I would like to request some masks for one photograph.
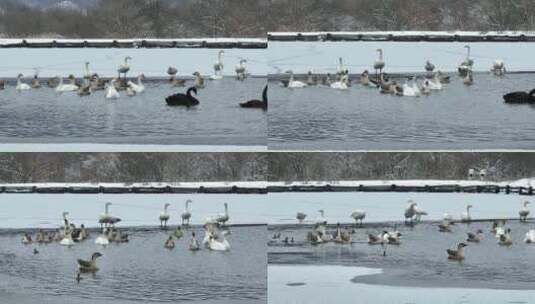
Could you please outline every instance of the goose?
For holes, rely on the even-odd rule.
[[[385,66],[385,62],[383,56],[383,50],[379,48],[375,51],[378,53],[378,57],[375,61],[374,63],[374,67],[376,74],[376,79],[379,79],[378,75],[380,75],[383,73],[383,70]],[[379,71],[379,74],[378,73]]]
[[[384,243],[384,239],[383,236],[388,233],[385,230],[384,232],[378,235],[370,234],[368,234],[368,244],[371,245],[379,245]]]
[[[4,90],[5,88],[5,81],[4,80],[0,80],[0,90]]]
[[[105,99],[116,99],[120,98],[120,95],[116,88],[116,79],[112,79],[111,82],[107,83],[105,87],[106,89]]]
[[[330,72],[329,74],[328,72],[324,78],[323,77],[322,84],[326,86],[330,86],[332,83],[331,76]]]
[[[464,248],[464,247],[468,246],[464,243],[459,243],[457,247],[457,250],[449,249],[446,250],[446,251],[448,255],[448,259],[452,260],[456,260],[460,261],[465,259]]]
[[[468,232],[467,235],[467,240],[465,241],[470,242],[479,243],[483,238],[483,231],[480,229],[478,229],[476,233]]]
[[[421,94],[421,92],[417,85],[413,80],[415,78],[411,77],[410,76],[409,81],[413,83],[412,84],[408,83],[403,84],[402,90],[403,94],[403,96],[415,97],[419,97]]]
[[[534,89],[529,92],[530,93],[526,92],[520,91],[508,93],[503,96],[503,98],[505,103],[514,104],[531,104],[535,103],[535,89]]]
[[[37,69],[34,75],[34,78],[32,79],[31,86],[32,89],[36,89],[41,88],[41,84],[38,76],[39,72]]]
[[[423,86],[427,87],[430,90],[441,90],[443,89],[443,85],[438,77],[438,76],[436,73],[432,79],[424,79]]]
[[[495,60],[491,69],[491,72],[496,76],[504,76],[506,72],[504,61],[500,59],[496,59],[498,60]]]
[[[77,92],[78,96],[87,96],[91,94],[92,90],[92,86],[90,80],[86,79],[84,79],[85,84],[79,87],[78,91]]]
[[[161,212],[159,216],[160,226],[162,229],[167,228],[167,223],[170,218],[170,216],[168,212],[168,207],[171,205],[168,203],[167,202],[164,206],[164,210]]]
[[[263,90],[262,95],[262,100],[253,99],[246,102],[240,103],[240,107],[245,108],[260,108],[264,110],[267,110],[268,106],[268,102],[267,93],[268,86],[266,85]]]
[[[70,83],[64,84],[63,81],[63,77],[59,76],[58,75],[59,81],[59,82],[55,89],[55,91],[59,93],[64,92],[69,92],[78,91],[79,87],[75,85],[72,78],[70,78]]]
[[[362,210],[356,210],[351,213],[350,217],[354,219],[356,223],[362,225],[363,220],[366,216],[366,212]]]
[[[469,205],[466,206],[466,211],[461,214],[461,222],[470,222],[472,219],[470,214],[470,210],[473,206],[469,204]]]
[[[173,82],[175,79],[175,77],[178,72],[177,68],[173,66],[169,66],[167,70],[167,73],[170,77],[169,82]]]
[[[111,202],[107,202],[106,204],[105,202],[105,211],[99,218],[99,222],[101,225],[102,226],[113,226],[117,223],[121,221],[121,219],[117,217],[112,216],[109,212],[109,206],[113,205],[112,204]]]
[[[241,59],[237,65],[236,64],[235,70],[237,77],[238,80],[245,80],[245,79],[247,76],[247,69],[245,63],[248,61],[244,59]]]
[[[195,106],[199,104],[199,100],[195,98],[195,97],[191,95],[193,91],[193,93],[197,94],[197,88],[195,87],[189,87],[186,93],[187,94],[179,93],[167,97],[166,102],[168,106],[185,106],[189,107],[191,106]]]
[[[22,243],[26,245],[31,244],[32,242],[32,238],[30,234],[28,233],[24,233],[22,240]]]
[[[397,231],[389,232],[385,231],[384,233],[383,231],[383,242],[393,245],[400,245],[401,243],[400,239],[401,237],[401,233]]]
[[[468,71],[467,71],[466,75],[463,80],[463,84],[469,86],[473,84],[474,82],[473,78],[473,74],[471,70],[470,70]]]
[[[525,243],[535,243],[535,230],[531,229],[533,230],[529,230],[526,234],[524,240]]]
[[[530,203],[529,201],[525,201],[523,204],[523,208],[519,211],[520,221],[522,222],[526,222],[529,215],[530,211],[527,207]]]
[[[431,73],[435,70],[435,65],[433,64],[428,60],[427,59],[425,66],[425,68],[426,72]]]
[[[324,215],[324,211],[325,210],[322,209],[318,210],[318,213],[321,215],[317,218],[316,223],[319,225],[327,225],[327,221]]]
[[[87,230],[84,225],[85,224],[81,224],[80,232],[77,239],[78,241],[82,241],[88,238],[89,236],[89,234]]]
[[[346,231],[342,231],[340,223],[337,223],[336,232],[335,231],[334,242],[337,243],[346,244],[351,242],[351,235]],[[285,238],[285,243],[288,243],[288,237]]]
[[[17,77],[17,79],[16,90],[19,91],[29,90],[32,88],[27,84],[22,82],[22,80],[23,74],[19,74]]]
[[[369,86],[370,84],[369,74],[368,70],[366,70],[360,75],[360,79],[359,81],[361,85],[365,86]]]
[[[464,47],[467,51],[467,55],[464,61],[459,65],[458,70],[460,76],[464,77],[469,70],[472,70],[472,65],[473,67],[474,61],[470,58],[471,50],[471,49],[469,45],[465,45]]]
[[[189,225],[192,214],[191,215],[190,205],[192,202],[191,200],[187,200],[185,203],[185,208],[181,215],[182,221],[182,225]]]
[[[503,221],[494,221],[492,225],[491,232],[492,233],[498,238],[505,233],[505,227],[504,229],[505,223],[505,221],[501,220]]]
[[[317,84],[317,80],[313,74],[312,75],[312,71],[308,71],[307,76],[307,80],[306,84],[309,86],[313,86]]]
[[[224,67],[222,59],[222,55],[224,54],[224,50],[220,50],[218,53],[218,60],[214,65],[213,67],[214,71],[214,75],[213,75],[209,78],[212,80],[218,80],[223,79],[223,69]]]
[[[126,79],[126,75],[130,69],[130,67],[128,63],[128,61],[132,59],[130,56],[126,56],[124,59],[124,63],[119,66],[117,70],[118,74],[118,78],[120,79],[121,78],[121,74],[124,74],[124,79]]]
[[[100,78],[98,74],[97,75],[96,73],[92,75],[90,79],[90,83],[91,89],[92,91],[105,90],[107,81],[103,79]]]
[[[446,75],[444,75],[439,69],[436,74],[437,78],[439,79],[440,83],[445,84],[450,83],[450,76]]]
[[[292,70],[285,72],[290,74],[290,77],[287,88],[303,88],[307,86],[305,83],[300,81],[294,80],[294,75]]]
[[[416,215],[416,208],[417,202],[416,204],[413,200],[409,200],[408,202],[408,206],[405,210],[404,215],[405,219],[405,223],[407,223],[407,221],[411,221],[409,222],[412,223]]]
[[[56,88],[59,84],[59,80],[60,80],[58,76],[52,78],[49,78],[47,81],[47,86],[51,88]]]
[[[198,242],[196,238],[195,232],[192,232],[192,237],[190,241],[189,248],[190,251],[195,251],[200,250],[200,247]]]
[[[195,72],[194,71],[193,76],[195,76],[194,85],[197,89],[201,89],[205,87],[204,79],[202,77],[199,72]]]
[[[97,257],[98,258],[102,256],[102,254],[98,252],[94,252],[96,253],[93,253],[89,261],[78,259],[77,261],[79,265],[79,271],[83,273],[87,273],[89,272],[93,273],[98,271],[99,269],[96,264]]]
[[[133,91],[137,94],[143,93],[145,91],[145,87],[143,83],[142,82],[145,78],[144,74],[140,74],[137,78],[137,83],[131,82],[133,81],[128,81],[127,84]]]
[[[177,226],[174,232],[173,231],[173,236],[178,239],[182,238],[183,236],[183,231],[181,227],[182,226]]]
[[[504,246],[511,246],[513,243],[511,235],[511,230],[509,227],[505,232],[505,233],[499,235],[499,242],[498,240],[499,245]]]
[[[221,224],[225,225],[226,223],[229,219],[228,208],[228,204],[226,203],[224,203],[224,212],[223,214],[219,214],[216,218],[216,222]]]
[[[298,219],[299,224],[302,224],[305,219],[308,216],[303,212],[297,212],[296,217],[297,221]]]
[[[173,240],[173,236],[169,236],[164,245],[165,248],[170,249],[170,250],[175,248],[175,241]]]
[[[118,243],[125,243],[129,242],[129,239],[128,234],[125,234],[120,230],[112,227],[109,236],[110,241],[112,241]]]

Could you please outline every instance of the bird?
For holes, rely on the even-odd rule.
[[[513,243],[511,235],[511,230],[509,227],[505,232],[505,233],[499,235],[499,242],[498,240],[499,245],[504,246],[511,246]]]
[[[505,103],[514,104],[531,104],[535,103],[535,89],[534,89],[529,92],[519,91],[518,91],[505,94],[503,97]]]
[[[290,88],[303,88],[307,86],[304,82],[298,81],[294,79],[294,76],[293,71],[289,70],[290,71],[285,72],[290,74],[290,79],[289,79],[287,87]]]
[[[17,81],[16,88],[17,91],[22,91],[29,90],[32,88],[27,84],[22,82],[22,80],[23,74],[19,74],[17,77]]]
[[[500,59],[496,59],[498,60],[495,60],[491,69],[491,72],[496,76],[504,76],[506,72],[505,65],[504,61]]]
[[[167,227],[167,223],[170,218],[170,214],[168,212],[168,207],[171,205],[168,203],[167,202],[164,206],[164,210],[161,212],[159,216],[160,226],[162,229],[166,229]]]
[[[324,218],[324,213],[325,213],[323,209],[321,209],[317,211],[321,215],[317,218],[316,223],[316,224],[321,225],[326,225],[327,223],[327,221],[325,217]]]
[[[471,70],[467,71],[466,75],[463,80],[463,84],[467,85],[468,86],[472,85],[474,82],[473,78],[473,74]]]
[[[175,80],[175,76],[178,72],[177,68],[172,66],[169,66],[167,70],[167,73],[170,77],[169,81],[172,82]]]
[[[169,236],[164,245],[165,248],[170,249],[174,249],[175,247],[175,242],[173,238],[173,236]]]
[[[189,87],[186,93],[187,94],[179,93],[167,97],[166,102],[168,106],[184,106],[189,107],[198,105],[200,103],[198,99],[193,96],[192,97],[192,92],[196,94],[197,94],[197,88],[195,87]]]
[[[253,99],[243,103],[240,103],[240,107],[245,108],[260,108],[264,110],[264,111],[267,110],[268,106],[268,101],[267,92],[268,86],[266,85],[263,90],[262,95],[262,100]]]
[[[531,229],[533,230],[529,230],[526,234],[524,240],[525,243],[535,243],[535,230]]]
[[[483,231],[480,229],[478,229],[476,233],[468,232],[467,235],[467,240],[465,241],[470,242],[479,243],[483,238]]]
[[[416,205],[417,205],[413,200],[409,200],[408,202],[408,206],[405,210],[404,214],[405,220],[405,222],[410,221],[410,223],[412,223],[416,215]]]
[[[305,219],[307,216],[308,215],[303,212],[298,212],[297,211],[296,218],[301,225]]]
[[[365,70],[360,76],[359,82],[364,86],[369,86],[370,84],[369,74],[368,70]]]
[[[22,241],[23,244],[28,245],[26,244],[31,244],[32,242],[32,238],[30,234],[28,233],[24,233]]]
[[[245,80],[245,79],[247,76],[247,69],[245,63],[248,61],[244,59],[240,59],[239,63],[236,65],[235,70],[237,76],[236,76],[238,80]]]
[[[121,219],[117,217],[112,216],[109,212],[109,206],[113,205],[112,204],[111,202],[107,202],[106,204],[105,202],[105,212],[99,218],[99,222],[101,225],[102,226],[113,226],[117,223],[121,221]]]
[[[32,89],[36,89],[41,88],[41,86],[38,75],[39,75],[39,69],[35,69],[34,78],[32,79],[31,86]]]
[[[469,45],[465,45],[464,47],[467,51],[467,55],[464,61],[462,62],[461,63],[458,68],[458,72],[460,76],[464,77],[469,70],[472,70],[472,67],[474,63],[473,58],[472,60],[470,56],[471,52],[471,49]]]
[[[128,63],[128,61],[132,59],[130,56],[126,56],[124,59],[124,63],[120,65],[119,66],[117,70],[118,74],[118,78],[120,79],[122,74],[124,75],[124,79],[126,79],[126,75],[130,69],[130,67]]]
[[[448,259],[453,260],[461,261],[465,259],[464,248],[465,247],[467,247],[468,246],[464,243],[459,243],[457,247],[457,250],[449,249],[446,250],[446,251],[448,255]]]
[[[466,211],[461,214],[461,222],[470,222],[472,219],[470,213],[470,209],[472,208],[472,204],[471,206],[470,204],[466,206]]]
[[[215,63],[213,67],[214,71],[214,75],[213,75],[209,78],[212,80],[219,80],[223,78],[223,69],[224,67],[222,59],[222,55],[224,54],[224,50],[220,50],[218,53],[218,59],[216,63]]]
[[[39,252],[36,247],[35,249],[34,247],[33,252],[34,255],[39,254]]]
[[[202,77],[199,72],[195,72],[194,71],[193,76],[195,76],[194,85],[197,89],[201,89],[205,87],[204,79]]]
[[[425,68],[426,72],[433,72],[435,68],[435,65],[433,64],[428,60],[426,62]]]
[[[4,90],[5,88],[5,81],[0,79],[0,90]]]
[[[225,225],[226,223],[229,219],[228,208],[228,204],[226,203],[224,203],[224,213],[217,216],[215,220],[219,223]]]
[[[520,221],[522,222],[526,222],[528,217],[530,213],[530,210],[526,207],[531,203],[528,201],[524,201],[523,206],[523,208],[519,211]]]
[[[116,82],[116,79],[112,79],[111,82],[110,82],[105,85],[106,91],[105,98],[108,99],[116,99],[120,98],[120,95],[115,86]]]
[[[200,247],[198,242],[196,238],[195,232],[192,232],[192,237],[189,246],[189,250],[191,251],[195,251],[200,250]]]
[[[190,205],[192,202],[191,200],[187,200],[185,203],[185,208],[181,215],[182,221],[182,225],[189,225],[192,214],[191,215]]]
[[[96,264],[97,257],[98,258],[102,256],[103,255],[99,252],[94,252],[96,253],[93,253],[89,261],[78,259],[77,261],[79,265],[79,271],[83,273],[91,272],[93,273],[98,271],[99,269]]]
[[[361,225],[363,220],[366,216],[366,212],[365,212],[361,210],[356,210],[352,212],[350,216],[355,220],[355,222]]]
[[[145,91],[145,87],[143,83],[142,82],[145,78],[144,74],[140,74],[137,78],[137,83],[131,82],[133,81],[128,81],[127,84],[135,93],[136,95],[144,92]]]
[[[376,72],[376,79],[379,79],[379,76],[377,75],[381,75],[385,66],[385,64],[383,50],[379,48],[375,51],[378,53],[378,57],[375,61],[374,64],[374,68]]]

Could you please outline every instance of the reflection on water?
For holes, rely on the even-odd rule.
[[[93,143],[165,144],[186,145],[190,144],[205,145],[260,145],[265,144],[267,128],[266,123],[266,112],[254,109],[241,109],[238,103],[252,99],[259,99],[266,81],[265,78],[250,78],[242,82],[230,77],[219,81],[206,81],[206,88],[199,91],[198,99],[202,103],[197,107],[189,109],[181,107],[168,107],[165,102],[165,97],[176,92],[183,92],[187,88],[173,88],[166,82],[146,82],[146,90],[143,94],[130,98],[123,92],[119,100],[105,100],[103,91],[98,91],[89,96],[80,98],[75,93],[69,92],[59,95],[52,89],[46,87],[36,90],[18,92],[11,86],[0,92],[0,137],[3,142],[23,142],[40,143],[44,142]]]
[[[529,106],[521,105],[512,106],[504,104],[502,96],[508,92],[521,90],[528,91],[533,88],[531,76],[524,74],[510,74],[502,78],[497,78],[486,73],[475,73],[475,84],[469,87],[464,85],[459,77],[452,75],[452,81],[444,90],[419,98],[394,96],[381,94],[375,89],[365,87],[354,83],[348,91],[341,91],[322,86],[309,87],[302,89],[291,89],[280,87],[277,80],[270,81],[269,148],[280,149],[437,149],[526,148],[535,148],[535,127],[532,122],[533,109]]]
[[[189,231],[177,243],[177,247],[172,251],[164,249],[163,244],[168,234],[158,230],[130,231],[130,242],[125,244],[112,244],[105,248],[98,247],[94,242],[97,233],[93,233],[92,238],[71,248],[67,248],[57,244],[25,246],[21,244],[21,234],[7,233],[0,234],[0,283],[0,299],[15,294],[15,298],[19,298],[47,296],[67,296],[71,303],[80,300],[89,303],[100,300],[129,301],[154,302],[172,302],[183,301],[215,303],[230,303],[234,302],[255,303],[266,303],[266,263],[265,226],[232,227],[228,239],[232,247],[229,252],[215,252],[204,249],[197,252],[188,251]],[[101,252],[104,256],[97,261],[100,269],[95,276],[85,275],[78,285],[75,280],[78,258],[87,259],[95,251]],[[199,240],[203,235],[202,228],[191,228],[196,232]],[[32,254],[33,248],[38,248],[39,254]],[[60,301],[60,297],[54,297],[54,301]]]

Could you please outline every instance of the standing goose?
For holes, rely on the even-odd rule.
[[[109,212],[109,206],[113,205],[112,204],[111,202],[107,202],[106,204],[105,202],[105,211],[99,218],[99,223],[102,226],[106,227],[113,226],[117,223],[121,221],[121,219],[117,217],[112,216]]]
[[[469,204],[469,205],[466,206],[466,211],[461,214],[461,222],[471,222],[472,219],[470,214],[470,210],[473,206]]]
[[[224,64],[223,66],[222,56],[224,53],[223,49],[218,52],[218,59],[216,63],[215,63],[213,67],[214,71],[214,75],[213,75],[209,78],[212,80],[218,80],[223,79],[223,72]]]
[[[126,80],[126,76],[130,69],[130,67],[128,63],[128,61],[132,59],[130,56],[126,56],[124,59],[124,63],[119,66],[117,70],[118,74],[118,78],[120,79],[122,73],[124,76],[124,80]]]
[[[265,110],[267,110],[268,106],[268,101],[267,92],[268,86],[266,85],[263,90],[262,95],[262,100],[253,99],[243,103],[240,103],[240,107],[245,108],[259,108]]]
[[[247,76],[247,69],[245,63],[248,61],[244,59],[239,60],[239,64],[237,64],[235,70],[237,77],[238,80],[245,80],[245,79]]]
[[[385,63],[383,55],[383,50],[379,48],[375,51],[378,53],[378,57],[375,61],[374,63],[374,67],[376,74],[376,78],[378,81],[379,77],[378,75],[381,75],[385,66]]]
[[[22,80],[23,74],[19,74],[17,77],[17,79],[16,90],[19,91],[29,90],[32,88],[27,84],[22,82]]]
[[[143,83],[142,82],[145,78],[144,74],[140,74],[137,78],[137,83],[131,82],[133,81],[128,81],[127,85],[137,94],[143,93],[145,91],[145,87]]]
[[[296,218],[301,225],[307,216],[304,212],[297,212],[296,217]]]
[[[191,200],[187,200],[185,203],[185,208],[181,215],[182,221],[182,225],[189,225],[192,214],[191,215],[190,205],[192,202]]]
[[[221,224],[225,225],[226,223],[229,219],[228,208],[228,204],[226,203],[224,203],[224,212],[223,214],[219,214],[216,218],[216,222],[220,223]]]
[[[167,97],[166,100],[167,105],[172,106],[185,106],[189,107],[191,106],[195,106],[199,104],[199,100],[195,98],[195,97],[191,95],[193,91],[193,93],[197,94],[197,90],[196,87],[191,87],[187,90],[186,94],[180,93],[175,94]]]
[[[464,243],[459,243],[457,247],[457,250],[447,249],[446,251],[448,255],[448,259],[453,260],[461,261],[464,260],[465,257],[464,252],[464,247],[468,246]]]
[[[530,203],[529,201],[525,201],[523,204],[523,208],[519,211],[520,221],[522,222],[526,222],[529,215],[530,211],[527,207]]]
[[[96,253],[93,253],[90,260],[88,261],[80,259],[77,260],[77,261],[79,265],[79,271],[83,273],[87,273],[89,272],[93,273],[98,271],[99,269],[96,264],[97,257],[98,258],[102,256],[102,254],[98,252],[94,252]]]
[[[356,223],[360,224],[362,226],[363,219],[366,217],[366,212],[361,210],[354,210],[356,211],[352,212],[350,216],[354,219]]]
[[[167,223],[170,218],[170,216],[168,212],[168,207],[171,205],[168,203],[167,202],[164,206],[164,210],[160,213],[159,218],[160,224],[160,228],[165,229],[167,228]]]
[[[197,241],[195,233],[196,232],[192,232],[192,237],[189,246],[189,250],[191,251],[195,251],[200,250],[199,242]]]

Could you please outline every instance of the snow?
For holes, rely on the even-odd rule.
[[[447,36],[451,37],[456,35],[461,36],[483,36],[481,37],[490,36],[514,36],[519,37],[523,35],[527,37],[535,36],[535,31],[345,31],[335,32],[324,31],[320,32],[269,32],[268,35],[273,36],[285,36],[301,34],[303,36],[312,36],[332,34],[335,35],[365,35],[386,36],[390,35],[399,36],[422,36],[426,35],[433,36]]]
[[[236,186],[242,188],[266,188],[266,182],[262,181],[222,181],[220,182],[184,182],[166,183],[156,182],[134,183],[10,183],[0,184],[0,187],[11,187],[15,188],[20,187],[95,187],[93,188],[103,187],[116,188],[152,187],[163,188],[169,186],[173,187],[192,188],[198,188],[202,186],[206,188],[229,187]]]

